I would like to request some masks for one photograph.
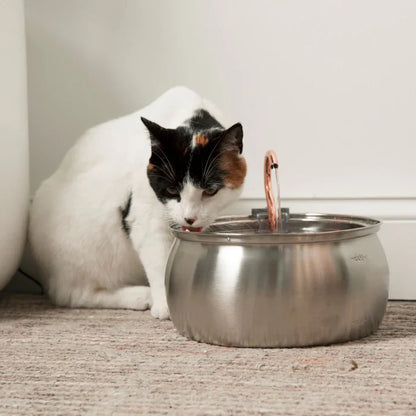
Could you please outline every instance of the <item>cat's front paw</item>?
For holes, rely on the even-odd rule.
[[[119,290],[120,300],[120,304],[122,308],[137,310],[148,310],[152,303],[152,299],[151,295],[150,288],[146,286],[128,286]]]
[[[165,320],[170,319],[170,315],[169,310],[167,303],[165,299],[157,301],[154,302],[152,307],[151,308],[151,315],[156,318],[161,320]]]

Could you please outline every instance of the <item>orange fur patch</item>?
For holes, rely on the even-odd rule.
[[[148,170],[153,170],[155,167],[155,165],[154,165],[150,163],[149,163],[147,167]]]
[[[208,142],[208,140],[204,135],[200,134],[201,135],[196,135],[194,138],[194,144],[197,145],[205,146]]]
[[[234,151],[229,151],[224,154],[220,166],[222,170],[226,172],[225,182],[226,182],[229,188],[234,189],[239,187],[243,184],[247,171],[247,166],[244,157],[240,156]]]

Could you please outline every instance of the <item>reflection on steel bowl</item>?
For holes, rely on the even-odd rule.
[[[199,233],[186,232],[177,227],[171,227],[176,239],[171,251],[166,270],[166,290],[172,320],[179,333],[194,340],[221,345],[249,347],[286,347],[320,345],[347,341],[367,336],[377,329],[384,315],[388,294],[388,267],[384,252],[376,234],[380,226],[380,221],[367,218],[338,215],[309,214],[286,214],[283,234],[268,232],[267,220],[258,215],[222,217],[206,230]]]

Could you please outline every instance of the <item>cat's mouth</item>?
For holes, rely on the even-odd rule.
[[[182,231],[197,232],[201,232],[203,227],[194,227],[186,226],[182,226],[181,229]]]

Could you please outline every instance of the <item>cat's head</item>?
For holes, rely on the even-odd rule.
[[[157,197],[166,207],[170,220],[192,231],[199,231],[213,222],[218,216],[223,208],[238,198],[241,193],[246,171],[246,160],[241,156],[243,145],[242,141],[243,135],[242,125],[238,123],[227,129],[223,128],[215,119],[211,118],[215,123],[207,128],[203,123],[189,123],[174,129],[167,129],[146,119],[142,119],[150,134],[152,152],[147,169],[149,182]]]

